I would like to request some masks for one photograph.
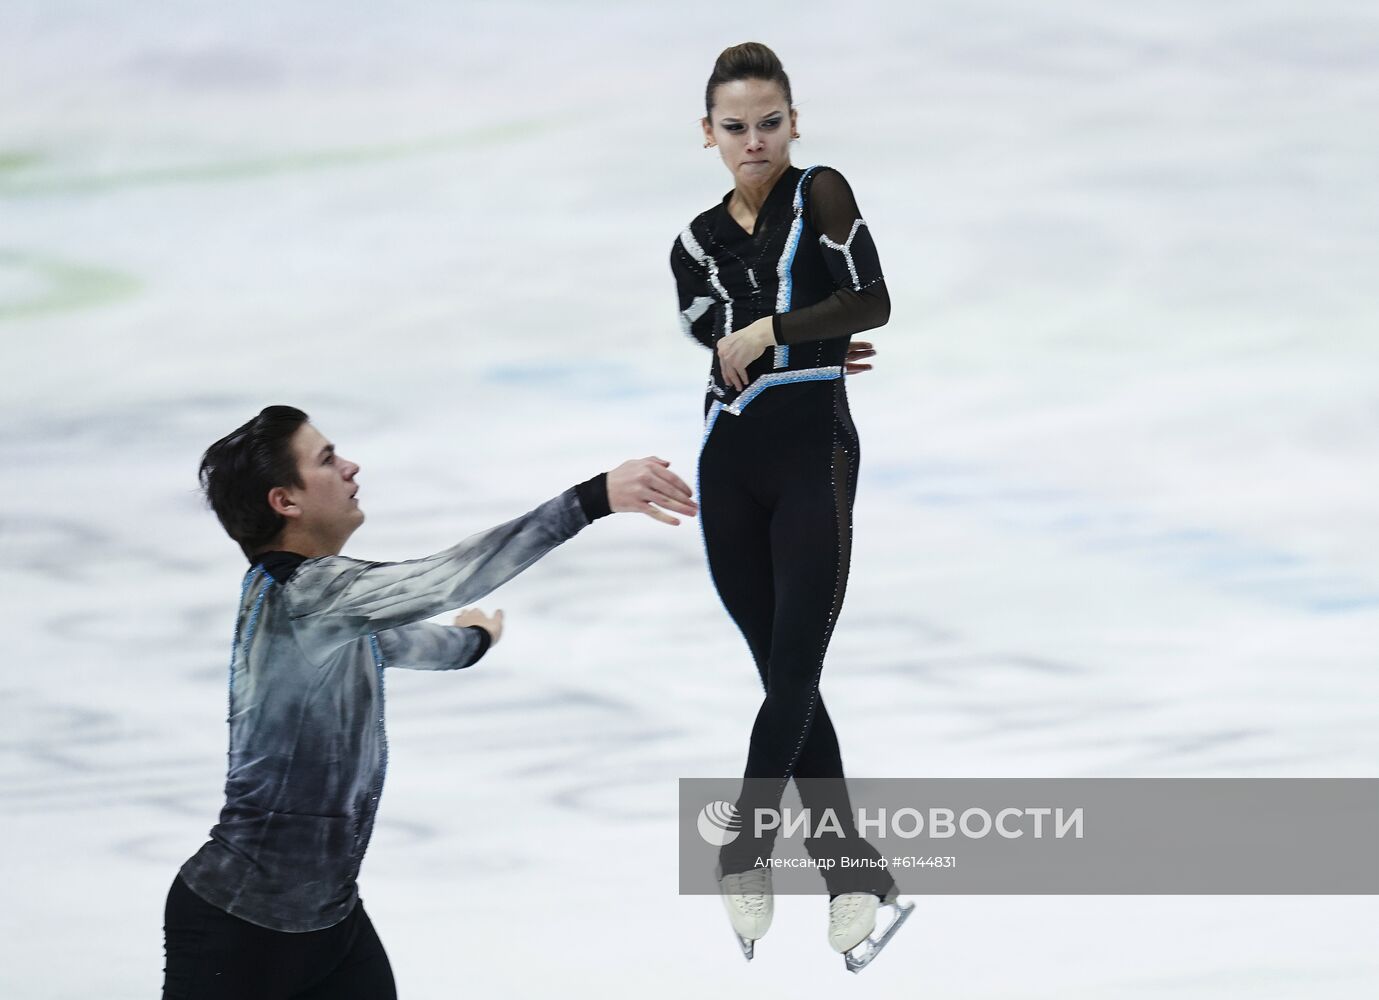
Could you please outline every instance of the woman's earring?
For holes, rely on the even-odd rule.
[[[704,148],[712,148],[715,144],[710,139],[706,138],[704,141]]]
[[[800,135],[798,131],[792,130],[791,135],[791,140],[796,140],[800,139]]]

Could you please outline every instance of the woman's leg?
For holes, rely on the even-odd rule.
[[[847,490],[835,488],[838,473],[834,466],[843,453],[829,439],[823,456],[815,449],[791,448],[793,462],[778,469],[781,489],[771,516],[769,534],[775,601],[766,677],[766,691],[754,723],[745,777],[754,783],[752,808],[774,807],[802,760],[811,778],[841,778],[841,761],[831,721],[821,718],[817,732],[813,725],[819,712],[819,681],[832,629],[845,595],[850,518],[846,505],[839,505]]]
[[[740,812],[748,822],[755,809],[778,807],[787,780],[798,779],[803,804],[816,824],[831,809],[844,834],[805,842],[812,856],[833,858],[835,866],[824,875],[832,893],[864,889],[885,893],[892,884],[888,873],[871,865],[841,867],[842,857],[873,862],[880,856],[856,833],[835,730],[818,690],[829,641],[846,593],[852,536],[852,512],[861,452],[844,399],[837,399],[833,413],[821,408],[790,425],[791,441],[779,443],[768,466],[778,490],[770,517],[769,535],[774,604],[770,639],[766,646],[766,693],[754,724]],[[740,837],[723,852],[740,865],[771,852],[775,833],[760,838]]]
[[[881,854],[857,832],[851,800],[847,789],[837,736],[820,694],[809,738],[793,772],[804,804],[816,815],[828,808],[838,818],[842,835],[806,840],[806,847],[813,858],[830,857],[836,865],[824,876],[831,894],[869,890],[884,898],[896,887],[888,870],[881,866]],[[850,567],[854,509],[860,464],[860,442],[847,405],[844,379],[834,383],[832,484],[838,518],[840,575],[844,591]],[[846,869],[840,865],[844,857],[854,863]]]
[[[745,871],[770,852],[775,836],[751,837],[756,809],[775,808],[800,758],[816,773],[842,775],[830,721],[813,733],[819,671],[846,583],[845,541],[850,532],[848,469],[839,480],[831,466],[836,458],[832,407],[817,405],[823,400],[803,398],[786,413],[724,425],[722,417],[701,459],[701,513],[715,584],[752,650],[766,691],[753,726],[743,788],[737,804],[744,832],[719,853],[724,872]]]
[[[700,508],[700,520],[711,577],[723,605],[745,639],[765,688],[767,681],[775,603],[770,534],[770,510],[752,488],[753,436],[734,416],[720,414],[700,454],[697,491]],[[750,870],[756,855],[728,844],[719,854],[724,874]],[[734,843],[749,839],[741,834]]]
[[[769,533],[770,515],[747,491],[731,481],[715,481],[712,476],[701,473],[699,496],[701,520],[712,581],[726,610],[744,637],[764,685],[770,654],[775,602]]]
[[[743,790],[736,805],[744,823],[743,833],[719,852],[723,872],[745,871],[771,851],[775,836],[750,837],[752,819],[757,808],[775,808],[790,777],[814,779],[801,786],[802,801],[815,817],[832,808],[844,831],[844,839],[806,842],[813,856],[877,857],[870,845],[856,837],[836,734],[818,691],[819,677],[832,629],[845,594],[851,546],[852,510],[861,450],[839,385],[832,405],[795,407],[789,418],[775,424],[743,422],[720,415],[700,456],[699,496],[706,549],[715,586],[751,651],[766,692],[753,727]],[[836,867],[826,878],[832,892],[843,892]]]

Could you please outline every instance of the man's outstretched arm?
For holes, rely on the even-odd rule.
[[[666,510],[692,515],[697,512],[688,487],[660,458],[633,460],[560,494],[519,517],[469,537],[447,549],[420,559],[392,563],[366,562],[337,555],[303,562],[285,590],[298,625],[318,631],[320,641],[333,646],[367,634],[423,621],[449,609],[473,603],[512,578],[600,516],[614,512],[641,512],[667,523],[679,524]]]
[[[384,667],[417,670],[453,670],[471,666],[480,660],[491,646],[491,634],[481,626],[448,626],[425,622],[421,622],[375,633]]]

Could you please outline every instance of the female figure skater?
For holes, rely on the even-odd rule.
[[[751,821],[756,808],[776,808],[790,779],[827,779],[799,783],[802,802],[815,818],[830,807],[844,827],[843,836],[806,841],[811,857],[836,861],[824,874],[830,893],[829,941],[855,972],[871,960],[913,907],[897,903],[897,888],[874,848],[857,834],[846,792],[837,736],[818,689],[821,669],[847,581],[859,445],[847,402],[843,374],[870,369],[860,360],[875,353],[866,342],[849,348],[850,335],[886,323],[890,304],[875,247],[844,176],[829,167],[796,168],[790,162],[790,141],[798,137],[788,78],[773,51],[758,43],[743,43],[722,52],[707,84],[704,146],[718,148],[735,184],[721,202],[695,217],[674,242],[671,255],[684,331],[714,352],[705,401],[705,428],[699,468],[700,516],[711,575],[725,607],[744,635],[766,691],[754,723],[737,813],[743,828],[719,853],[720,889],[747,959],[770,925],[773,909],[769,866],[753,863],[770,857],[774,835],[755,837]],[[879,903],[896,909],[884,935],[873,935]],[[836,864],[844,855],[860,867]]]

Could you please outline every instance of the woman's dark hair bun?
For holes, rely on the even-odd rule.
[[[748,79],[756,79],[779,83],[784,93],[788,107],[792,104],[791,91],[788,77],[779,58],[768,46],[758,42],[745,42],[725,49],[716,60],[706,88],[706,115],[711,117],[714,104],[714,91],[721,84]]]

